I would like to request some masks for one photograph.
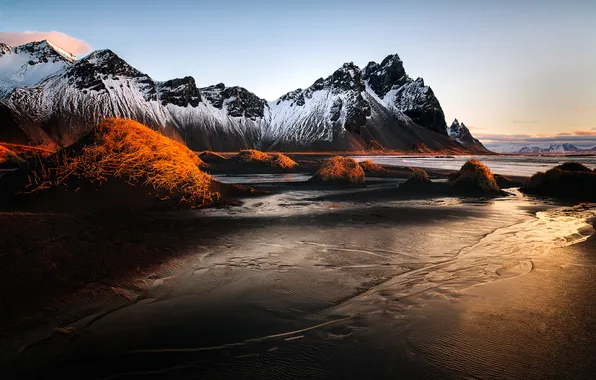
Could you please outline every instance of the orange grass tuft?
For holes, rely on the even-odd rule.
[[[427,183],[431,182],[431,181],[426,171],[422,170],[423,169],[416,168],[412,173],[411,177],[408,179],[417,182]]]
[[[386,170],[381,166],[369,160],[364,160],[366,161],[359,162],[359,164],[365,172],[370,173],[379,173],[386,172]]]
[[[256,150],[250,150],[243,150],[238,153],[238,157],[243,161],[248,163],[261,164],[267,165],[272,167],[277,168],[284,170],[290,170],[299,165],[294,161],[288,157],[280,153],[269,154]]]
[[[21,161],[21,159],[11,150],[1,145],[0,146],[0,164],[11,161],[16,162]]]
[[[54,151],[47,149],[33,146],[17,144],[2,142],[0,142],[0,149],[2,147],[11,151],[18,156],[24,159],[27,159],[36,156],[46,157],[54,153]]]
[[[93,129],[90,143],[79,149],[63,150],[48,158],[50,165],[40,165],[30,176],[30,193],[57,186],[69,178],[81,178],[100,184],[112,178],[120,178],[130,185],[135,186],[151,185],[160,195],[160,199],[176,198],[181,205],[194,207],[208,204],[219,200],[219,193],[210,191],[212,180],[210,176],[198,169],[203,163],[198,156],[182,144],[166,137],[133,120],[113,118],[104,120]]]
[[[326,161],[325,161],[315,176],[323,182],[331,182],[342,183],[350,185],[355,185],[364,186],[365,182],[365,174],[361,166],[353,159],[339,156],[336,156]]]

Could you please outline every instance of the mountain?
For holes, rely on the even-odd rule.
[[[583,150],[572,144],[565,143],[563,144],[552,144],[545,148],[544,147],[530,146],[523,147],[517,151],[518,153],[531,154],[556,154],[573,153],[577,153]]]
[[[491,146],[491,149],[496,152],[512,154],[591,154],[596,153],[596,147],[582,146],[566,143],[557,144],[535,145],[525,145],[519,143],[515,144],[503,144]]]
[[[456,118],[451,125],[447,128],[447,132],[449,136],[453,138],[459,142],[468,149],[478,151],[487,150],[484,146],[478,139],[474,138],[469,130],[462,121],[461,124]]]
[[[434,94],[421,78],[414,80],[408,77],[398,56],[390,55],[379,64],[371,62],[362,70],[352,63],[346,63],[327,78],[320,78],[310,87],[289,92],[275,101],[267,102],[242,87],[229,87],[222,84],[199,88],[191,76],[160,82],[137,70],[110,50],[98,50],[79,60],[48,42],[41,41],[14,48],[0,44],[0,74],[2,89],[0,93],[0,140],[47,146],[68,146],[87,133],[89,127],[103,117],[127,117],[141,122],[187,144],[192,149],[230,151],[248,148],[267,150],[364,150],[373,140],[388,148],[410,151],[437,151],[464,152],[479,148],[475,146],[470,148],[448,135],[442,108]]]

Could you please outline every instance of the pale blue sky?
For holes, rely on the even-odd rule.
[[[159,81],[192,74],[200,86],[223,82],[229,85],[241,85],[269,100],[299,87],[307,87],[318,78],[329,75],[344,62],[352,61],[361,66],[372,60],[379,62],[388,54],[399,53],[411,77],[422,76],[438,95],[449,122],[455,117],[466,123],[479,135],[500,134],[554,134],[592,131],[596,135],[596,72],[596,0],[493,1],[453,0],[385,1],[381,0],[353,1],[269,1],[231,0],[209,1],[131,1],[119,0],[85,1],[56,0],[52,1],[0,0],[0,32],[59,31],[87,42],[93,49],[110,48],[135,67]]]

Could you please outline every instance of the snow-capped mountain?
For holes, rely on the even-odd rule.
[[[444,113],[431,88],[425,85],[423,78],[412,79],[406,73],[402,61],[397,54],[387,56],[380,64],[371,61],[363,71],[363,77],[368,91],[380,99],[381,103],[398,116],[402,113],[409,117],[414,123],[434,131],[446,135],[446,125]]]
[[[0,139],[32,144],[66,146],[81,138],[98,119],[111,116],[132,118],[162,131],[169,136],[186,142],[191,149],[235,150],[249,148],[268,150],[302,150],[313,149],[346,150],[363,149],[374,140],[386,147],[411,151],[439,151],[464,152],[477,147],[468,148],[447,135],[443,112],[431,89],[425,86],[422,79],[413,80],[408,77],[398,56],[390,55],[380,65],[371,61],[363,71],[352,63],[346,63],[326,79],[321,78],[308,88],[295,90],[272,102],[267,102],[244,88],[226,87],[224,83],[199,89],[191,76],[159,82],[131,66],[110,50],[98,50],[79,60],[51,44],[43,41],[13,48],[0,44],[0,78],[4,78],[0,101]]]
[[[156,81],[132,67],[110,50],[99,50],[44,79],[34,86],[14,89],[3,103],[12,115],[15,123],[37,144],[47,145],[53,142],[63,146],[73,143],[86,133],[90,125],[102,117],[114,116],[131,118],[155,128],[162,128],[168,136],[186,141],[191,147],[221,150],[234,150],[252,147],[254,142],[259,140],[265,114],[266,102],[244,89],[236,87],[226,88],[223,84],[202,89],[197,88],[194,79],[189,77],[161,82]],[[41,129],[46,134],[34,132],[37,128]]]
[[[594,147],[582,145],[580,146],[568,143],[554,144],[526,145],[519,143],[515,144],[500,144],[491,146],[491,150],[501,153],[518,154],[589,154],[596,153],[596,146]]]
[[[43,79],[67,67],[78,59],[76,57],[47,41],[42,41],[38,42],[33,42],[23,45],[15,47],[0,43],[0,98],[6,95],[16,87],[22,87],[31,86],[36,84]]]
[[[462,121],[462,124],[456,119],[454,119],[453,123],[447,128],[447,132],[449,136],[455,139],[463,145],[468,148],[473,149],[480,149],[478,150],[486,149],[482,143],[478,139],[474,138],[469,130]]]

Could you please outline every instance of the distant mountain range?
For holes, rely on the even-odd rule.
[[[389,55],[381,63],[371,62],[362,70],[352,63],[346,63],[328,77],[318,79],[310,87],[289,92],[276,100],[268,102],[244,88],[220,84],[199,89],[191,76],[160,82],[137,70],[110,50],[95,51],[80,60],[47,40],[13,47],[0,43],[0,140],[46,146],[67,146],[81,138],[98,119],[111,116],[132,118],[186,143],[191,149],[229,151],[250,148],[270,150],[361,150],[377,143],[387,148],[421,152],[485,153],[486,149],[457,119],[448,129],[440,102],[422,78],[412,79],[406,73],[401,60],[397,55]]]
[[[561,144],[554,144],[534,146],[530,145],[525,146],[517,144],[515,145],[502,145],[493,147],[493,151],[504,153],[535,154],[587,154],[596,153],[596,146],[592,147],[578,147],[575,145],[567,143]]]

